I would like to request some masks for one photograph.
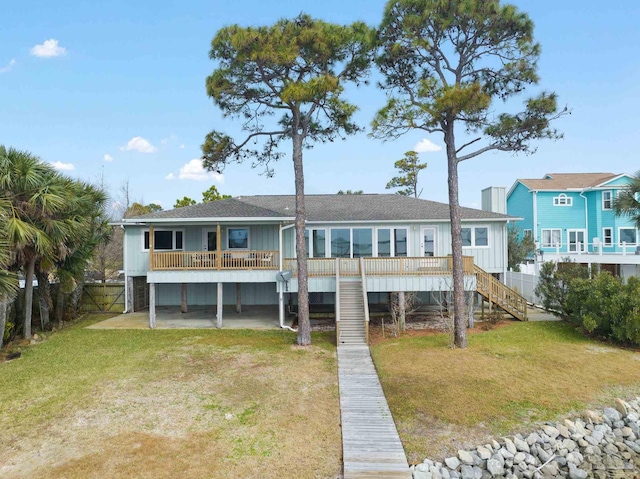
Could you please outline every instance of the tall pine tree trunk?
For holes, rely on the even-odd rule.
[[[293,158],[295,177],[295,195],[296,207],[295,226],[298,279],[298,337],[297,342],[299,345],[306,346],[311,344],[308,293],[307,260],[307,256],[305,240],[305,218],[306,214],[305,209],[304,182],[302,149],[303,145],[303,139],[297,126],[297,122],[295,119],[292,136],[293,142]]]
[[[465,302],[464,293],[464,278],[462,248],[461,224],[458,183],[458,166],[453,129],[452,125],[445,135],[445,141],[447,153],[448,167],[448,189],[449,195],[452,247],[452,267],[453,289],[454,324],[454,345],[459,348],[467,348]]]
[[[27,269],[25,277],[25,305],[24,312],[23,335],[24,339],[31,339],[32,314],[33,306],[33,283],[35,263],[35,257],[32,257],[27,264]]]

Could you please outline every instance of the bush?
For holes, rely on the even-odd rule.
[[[567,297],[570,283],[574,280],[589,278],[589,272],[587,267],[579,264],[568,261],[568,262],[556,264],[552,262],[546,262],[542,264],[540,271],[540,278],[536,287],[535,291],[537,295],[543,298],[543,305],[546,310],[567,320],[571,320],[573,314],[574,304],[567,301]]]

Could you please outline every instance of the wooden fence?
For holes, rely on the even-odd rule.
[[[111,312],[120,313],[124,311],[125,307],[125,285],[121,283],[90,283],[84,285],[81,303],[81,310],[85,312]]]

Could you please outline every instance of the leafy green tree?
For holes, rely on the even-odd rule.
[[[510,100],[538,81],[536,71],[540,48],[533,38],[533,23],[526,14],[511,5],[501,5],[499,0],[392,0],[387,3],[378,35],[382,52],[376,61],[384,77],[382,86],[388,93],[388,102],[377,114],[372,123],[373,136],[384,139],[394,139],[412,130],[443,135],[446,148],[452,241],[455,332],[454,343],[456,347],[466,347],[466,329],[460,212],[458,193],[458,164],[490,151],[531,153],[530,141],[543,138],[556,139],[562,136],[549,123],[559,116],[554,93],[543,93],[524,102],[524,109],[518,113],[499,112],[501,103],[510,107],[514,102]],[[460,141],[460,134],[466,134],[465,140]]]
[[[92,219],[87,209],[88,205],[95,206],[96,197],[87,199],[83,193],[85,185],[60,175],[49,165],[42,162],[35,156],[29,153],[0,146],[0,188],[10,205],[10,212],[5,226],[14,261],[14,266],[25,273],[25,312],[23,326],[23,337],[31,338],[31,317],[33,297],[33,279],[35,274],[41,272],[47,273],[53,271],[56,262],[64,260],[76,246],[87,242],[87,235]],[[43,277],[44,284],[48,286],[48,277]]]
[[[420,163],[418,160],[418,153],[414,151],[405,152],[405,157],[399,160],[394,163],[395,168],[399,170],[400,176],[393,177],[386,185],[386,189],[399,188],[405,188],[397,191],[397,194],[407,196],[413,196],[417,199],[421,194],[422,190],[418,191],[418,175],[422,169],[427,168],[427,163]]]
[[[198,203],[194,200],[186,196],[185,195],[182,199],[176,200],[175,205],[174,203],[174,208],[180,208],[197,204]]]
[[[508,229],[508,268],[519,273],[520,269],[519,265],[534,254],[535,254],[535,241],[531,235],[522,235],[522,229],[514,225],[510,225]]]
[[[344,190],[340,190],[336,193],[339,195],[360,195],[364,194],[363,190],[348,190],[342,191]]]
[[[160,205],[153,203],[146,205],[142,203],[134,202],[125,210],[124,215],[125,218],[140,216],[156,212],[162,211],[162,207]]]
[[[614,207],[617,215],[624,216],[628,216],[640,229],[640,170],[638,170],[633,177],[630,184],[618,193],[618,197],[614,201]]]
[[[576,279],[589,279],[589,271],[586,266],[572,262],[567,258],[565,262],[557,264],[551,261],[545,262],[541,265],[538,283],[535,289],[535,293],[543,299],[543,305],[546,310],[565,319],[572,319],[575,304],[571,302],[567,302],[570,284]]]
[[[223,199],[231,198],[231,195],[222,195],[214,184],[211,187],[202,193],[203,198],[202,202],[204,203],[218,200]]]
[[[7,309],[10,302],[14,296],[17,290],[17,276],[8,270],[11,260],[11,251],[7,236],[6,226],[6,222],[10,215],[10,203],[0,195],[0,349],[2,348],[7,320]]]
[[[202,147],[204,168],[222,171],[227,164],[252,159],[254,165],[263,165],[267,176],[273,176],[272,163],[286,155],[280,148],[287,142],[292,148],[292,158],[295,175],[296,215],[295,222],[299,314],[298,345],[309,345],[311,341],[308,305],[307,260],[305,241],[305,219],[303,150],[318,142],[333,141],[361,130],[352,119],[357,107],[346,101],[343,95],[345,84],[362,82],[370,67],[374,32],[361,21],[345,26],[328,23],[302,14],[292,19],[283,19],[270,26],[253,27],[229,26],[218,31],[211,43],[210,58],[217,62],[217,68],[206,80],[207,92],[225,116],[240,119],[246,136],[239,141],[219,131],[213,131],[208,134]]]

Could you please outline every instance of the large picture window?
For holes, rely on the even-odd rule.
[[[154,230],[154,250],[183,250],[183,236],[184,234],[182,230]],[[143,250],[148,251],[150,246],[149,238],[150,240],[149,230],[144,231],[143,246]]]
[[[376,230],[377,257],[406,257],[408,254],[408,233],[406,228],[380,228]]]
[[[637,232],[636,228],[619,228],[619,244],[623,246],[623,243],[627,245],[637,245]]]
[[[554,247],[558,246],[558,247],[562,246],[562,229],[542,229],[541,234],[542,232],[542,247]]]
[[[377,229],[377,257],[391,257],[391,229]]]
[[[489,231],[488,227],[484,226],[478,226],[476,227],[464,227],[461,229],[462,245],[464,247],[488,247],[489,245],[488,231]]]
[[[308,257],[317,258],[326,258],[326,230],[322,229],[307,229],[305,232],[305,240],[307,255]],[[312,239],[311,244],[309,244],[309,239],[310,235]]]
[[[341,228],[337,229],[331,229],[331,257],[343,258],[347,258],[351,257],[351,230],[347,228]]]
[[[249,232],[248,228],[228,228],[228,249],[249,249]]]
[[[352,232],[353,236],[353,258],[366,257],[372,257],[373,253],[373,230],[370,228],[354,228]]]

